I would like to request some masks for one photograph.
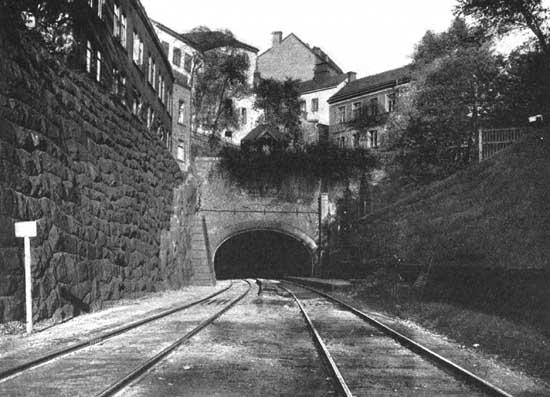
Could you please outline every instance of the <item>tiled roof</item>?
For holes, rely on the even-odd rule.
[[[287,140],[286,136],[281,132],[279,130],[276,126],[269,124],[260,124],[250,131],[241,141],[246,141],[251,142],[256,140],[266,133],[272,136],[276,140],[280,142]]]
[[[332,103],[362,95],[400,84],[408,83],[411,79],[411,65],[407,65],[402,67],[377,74],[361,78],[349,83],[340,90],[328,100],[328,103]]]
[[[324,78],[320,79],[315,79],[299,83],[298,88],[299,93],[302,94],[309,92],[321,90],[335,87],[342,83],[347,77],[346,73],[340,75],[332,76],[328,76]]]
[[[193,32],[181,34],[181,36],[192,43],[194,47],[198,49],[202,52],[221,47],[231,47],[240,48],[257,53],[258,49],[252,46],[242,42],[223,32],[217,31],[205,31],[203,32]]]
[[[166,26],[157,21],[151,20],[151,22],[161,30],[177,38],[187,44],[196,49],[195,44],[183,36],[182,34],[178,33]]]

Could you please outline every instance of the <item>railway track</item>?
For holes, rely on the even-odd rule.
[[[477,395],[507,397],[511,395],[465,369],[381,323],[367,314],[330,295],[307,286],[293,282],[285,281],[283,288],[293,297],[310,329],[314,341],[337,390],[341,396],[365,395],[434,396],[444,395],[463,396],[473,396]]]
[[[236,286],[232,284],[226,288],[197,301],[171,309],[145,319],[134,322],[97,337],[68,347],[2,372],[0,376],[0,395],[18,396],[41,395],[85,395],[110,396],[120,391],[188,340],[213,322],[247,295],[252,285],[245,279],[242,285]],[[194,307],[193,311],[185,310]]]

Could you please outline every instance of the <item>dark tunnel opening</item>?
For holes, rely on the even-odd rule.
[[[280,278],[286,276],[307,276],[311,274],[312,254],[308,248],[299,240],[275,231],[250,231],[232,237],[223,243],[216,252],[214,262],[217,279],[260,278]]]

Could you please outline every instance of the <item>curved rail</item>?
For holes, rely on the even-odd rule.
[[[339,392],[339,394],[347,397],[351,397],[353,396],[340,371],[312,322],[300,301],[293,292],[283,286],[279,286],[292,296],[299,308],[312,334],[314,342],[321,356],[326,363],[334,380],[334,383]]]
[[[127,386],[167,356],[178,347],[186,342],[192,337],[211,324],[218,318],[244,298],[248,294],[251,289],[251,284],[248,280],[244,280],[248,285],[247,290],[217,312],[202,322],[196,327],[157,354],[153,357],[136,367],[131,372],[108,387],[98,394],[97,397],[103,397],[112,396]]]
[[[456,364],[424,346],[403,335],[358,309],[339,299],[309,286],[289,280],[284,280],[284,282],[296,285],[319,295],[342,306],[349,311],[380,330],[408,349],[426,358],[451,372],[452,374],[477,387],[490,395],[500,397],[513,397],[512,395],[501,389],[464,368]]]
[[[229,290],[233,286],[233,282],[230,285],[205,297],[187,304],[170,309],[144,319],[136,321],[124,326],[120,327],[96,337],[91,338],[85,341],[57,350],[4,371],[0,372],[0,383],[33,368],[63,356],[99,343],[136,328],[140,326],[151,322],[202,303]]]

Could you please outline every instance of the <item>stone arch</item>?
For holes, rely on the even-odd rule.
[[[259,221],[247,221],[224,227],[222,232],[212,237],[211,243],[212,251],[212,263],[214,263],[216,254],[219,248],[227,241],[236,236],[250,232],[257,231],[270,231],[283,234],[295,239],[304,245],[311,254],[312,261],[315,261],[318,246],[314,239],[301,229],[287,223],[275,221],[257,220]]]

